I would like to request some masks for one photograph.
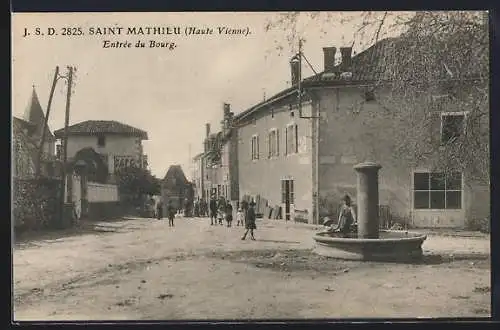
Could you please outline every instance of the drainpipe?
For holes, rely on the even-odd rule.
[[[319,180],[319,162],[320,128],[320,101],[318,97],[316,104],[316,113],[312,116],[315,117],[313,122],[316,127],[316,134],[314,142],[316,144],[315,151],[315,168],[314,166],[315,176],[314,178],[315,182],[314,190],[315,198],[315,215],[313,218],[313,224],[319,224],[320,217],[319,210],[320,212],[319,203],[319,190],[320,192],[319,185],[320,181]]]

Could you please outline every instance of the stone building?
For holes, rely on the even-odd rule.
[[[205,199],[204,180],[205,169],[204,168],[204,153],[198,153],[192,160],[192,181],[194,192],[194,199]]]
[[[94,120],[89,120],[72,125],[68,127],[68,145],[67,152],[68,160],[71,161],[78,156],[84,154],[89,155],[98,154],[107,168],[110,182],[114,180],[113,174],[120,168],[128,166],[148,167],[147,157],[144,153],[143,148],[142,141],[148,139],[148,133],[142,130],[116,121]],[[64,129],[60,129],[54,132],[55,137],[62,140],[64,133]],[[60,157],[62,153],[61,146],[59,144],[57,153]]]
[[[40,147],[42,140],[42,135],[45,122],[45,116],[34,87],[32,94],[24,113],[23,118],[13,117],[12,126],[12,168],[14,177],[27,178],[33,177],[36,173],[36,168],[38,159],[41,155],[40,174],[44,176],[54,176],[58,166],[55,165],[55,139],[48,126],[46,128],[43,149],[40,156]]]
[[[229,106],[226,102],[223,106],[223,119],[221,122],[221,130],[216,133],[210,133],[210,124],[206,124],[206,136],[204,142],[204,155],[203,153],[204,169],[203,183],[204,189],[204,196],[208,202],[212,195],[218,198],[223,197],[227,200],[235,202],[239,201],[238,170],[238,165],[237,152],[238,140],[237,131],[233,126],[233,119],[234,115]]]
[[[186,199],[192,202],[194,196],[194,192],[192,184],[188,181],[180,165],[171,165],[161,183],[161,196],[165,204],[171,202],[174,207],[178,210],[183,209],[184,205]]]
[[[324,67],[321,72],[300,81],[302,102],[298,102],[298,90],[301,67],[295,61],[291,61],[292,86],[234,116],[234,125],[237,129],[237,150],[239,195],[263,196],[272,205],[281,205],[283,218],[293,220],[299,214],[311,223],[317,223],[325,216],[335,215],[341,196],[347,193],[356,198],[356,178],[352,165],[366,161],[375,161],[383,166],[380,175],[380,206],[390,210],[390,216],[418,227],[464,227],[471,217],[489,216],[489,186],[475,182],[467,173],[457,171],[446,174],[435,168],[431,161],[423,160],[411,166],[393,152],[395,125],[403,125],[398,130],[411,132],[411,119],[398,117],[398,105],[381,101],[393,97],[389,74],[395,74],[388,58],[398,44],[396,39],[386,39],[351,57],[352,47],[339,48],[342,59],[339,65],[335,64],[336,47],[324,48]],[[416,109],[425,99],[431,99],[431,106],[419,110],[430,120],[424,137],[415,136],[429,141],[428,148],[431,154],[438,155],[444,152],[442,142],[465,132],[467,113],[460,110],[463,98],[448,98],[450,88],[467,96],[473,93],[474,79],[470,79],[467,87],[461,79],[451,87],[443,65],[436,60],[438,76],[435,84],[424,91],[421,101],[414,104]],[[434,101],[444,99],[448,102]]]

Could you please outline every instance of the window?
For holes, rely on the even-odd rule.
[[[259,138],[257,135],[253,135],[251,141],[251,158],[252,160],[256,160],[259,159]]]
[[[97,141],[97,145],[100,147],[104,147],[105,145],[105,136],[98,136]]]
[[[452,142],[464,134],[465,132],[466,113],[460,112],[453,112],[449,113],[441,113],[441,143],[446,144]]]
[[[298,126],[295,124],[291,124],[286,127],[286,155],[296,153],[298,152]]]
[[[413,189],[414,193],[414,209],[461,209],[462,189],[462,173],[456,172],[446,175],[442,173],[416,172],[414,175]]]
[[[274,157],[279,155],[279,132],[277,129],[273,129],[269,132],[268,137],[268,156],[269,158]]]

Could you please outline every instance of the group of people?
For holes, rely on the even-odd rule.
[[[223,221],[225,220],[228,228],[232,226],[233,218],[233,207],[230,201],[226,200],[222,197],[216,200],[215,196],[212,196],[209,202],[210,220],[212,225],[223,225]],[[254,207],[255,203],[253,202],[249,203],[244,200],[240,204],[236,213],[237,226],[244,226],[246,230],[242,238],[244,241],[249,233],[252,240],[255,240],[254,231],[256,228],[256,216]]]
[[[203,217],[208,216],[208,206],[205,200],[203,199],[197,198],[194,202],[193,209],[194,217]]]
[[[169,201],[165,209],[167,217],[168,217],[170,227],[174,226],[174,221],[175,215],[177,212],[176,208],[173,206],[171,201]],[[163,218],[163,214],[164,208],[163,201],[159,200],[156,205],[156,216],[158,220],[164,219]]]

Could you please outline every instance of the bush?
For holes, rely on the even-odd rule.
[[[48,228],[54,225],[54,220],[57,215],[58,205],[58,191],[60,188],[60,180],[47,179],[31,180],[15,180],[13,186],[13,216],[14,226],[16,230],[34,230]]]

